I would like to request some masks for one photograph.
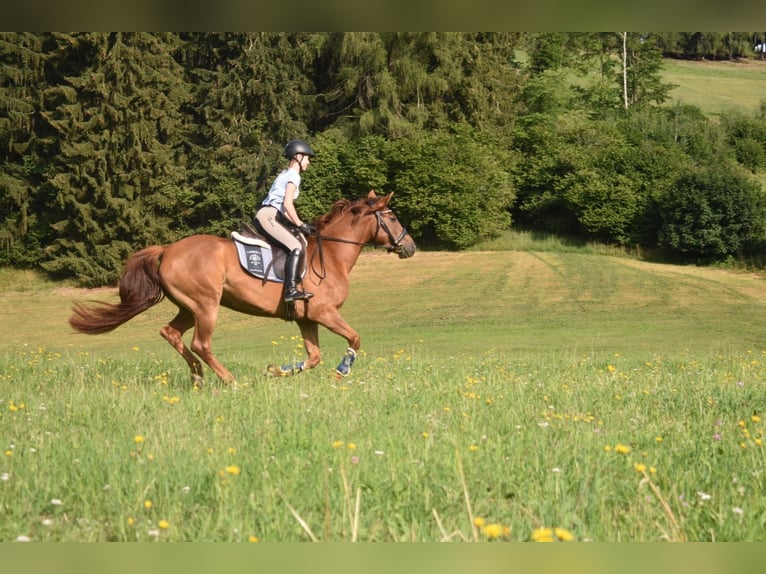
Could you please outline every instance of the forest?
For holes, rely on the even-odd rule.
[[[197,232],[224,236],[251,219],[275,175],[286,165],[281,153],[287,140],[305,138],[318,154],[303,179],[298,208],[304,219],[319,217],[338,199],[359,197],[370,189],[394,193],[395,210],[421,247],[459,251],[500,235],[514,226],[622,246],[668,261],[704,264],[732,261],[758,261],[766,243],[766,195],[759,178],[766,169],[766,99],[754,110],[729,110],[712,119],[695,106],[671,101],[660,74],[664,58],[731,60],[763,58],[765,32],[701,33],[604,32],[600,33],[443,32],[185,33],[0,33],[0,266],[41,269],[51,277],[91,287],[114,284],[128,255],[146,245],[171,242]]]

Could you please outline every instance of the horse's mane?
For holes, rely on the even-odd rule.
[[[373,204],[371,200],[365,198],[352,201],[345,199],[337,200],[332,206],[329,212],[319,217],[314,223],[316,228],[321,229],[337,219],[350,212],[354,217],[358,216],[364,207]]]

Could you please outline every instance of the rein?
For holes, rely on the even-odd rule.
[[[328,241],[356,245],[362,247],[372,247],[376,249],[385,249],[390,253],[396,251],[400,248],[401,241],[408,235],[407,229],[403,227],[400,236],[395,238],[388,227],[382,219],[382,214],[391,213],[392,209],[388,209],[381,211],[376,211],[375,213],[377,224],[374,236],[382,228],[388,236],[391,245],[379,245],[374,243],[364,242],[335,237],[327,236],[317,233],[313,236],[317,238],[317,248],[312,255],[310,265],[311,270],[316,274],[320,282],[324,280],[327,276],[325,267],[322,241]],[[320,272],[314,268],[314,260],[318,253],[319,258]]]

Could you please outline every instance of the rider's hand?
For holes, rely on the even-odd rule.
[[[303,222],[299,227],[300,231],[305,234],[307,235],[311,235],[316,233],[316,231],[315,227],[310,224]]]

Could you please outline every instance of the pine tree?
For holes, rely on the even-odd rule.
[[[188,95],[180,67],[174,59],[178,39],[171,34],[128,33],[58,35],[59,57],[69,69],[66,81],[49,92],[45,117],[58,136],[59,154],[48,181],[56,193],[53,209],[58,218],[53,225],[57,238],[51,252],[53,258],[44,267],[56,275],[76,276],[85,284],[97,285],[112,281],[118,276],[125,258],[137,248],[175,239],[174,218],[187,196],[184,159],[179,147],[183,133],[180,109]]]
[[[189,220],[194,227],[213,233],[225,233],[252,216],[259,200],[264,197],[271,180],[282,164],[281,152],[286,142],[296,138],[309,138],[315,111],[312,94],[315,90],[311,77],[322,34],[244,33],[223,34],[192,34],[184,36],[187,70],[195,85],[192,107],[193,124],[188,138],[193,144],[190,150],[190,174],[194,182],[195,204]]]
[[[31,33],[1,33],[0,38],[0,215],[0,263],[19,265],[35,265],[42,257],[41,247],[47,234],[44,218],[40,218],[40,201],[42,194],[38,190],[42,182],[46,143],[44,134],[39,132],[40,127],[39,114],[42,93],[45,85],[45,72],[46,56],[44,52],[45,35]]]

